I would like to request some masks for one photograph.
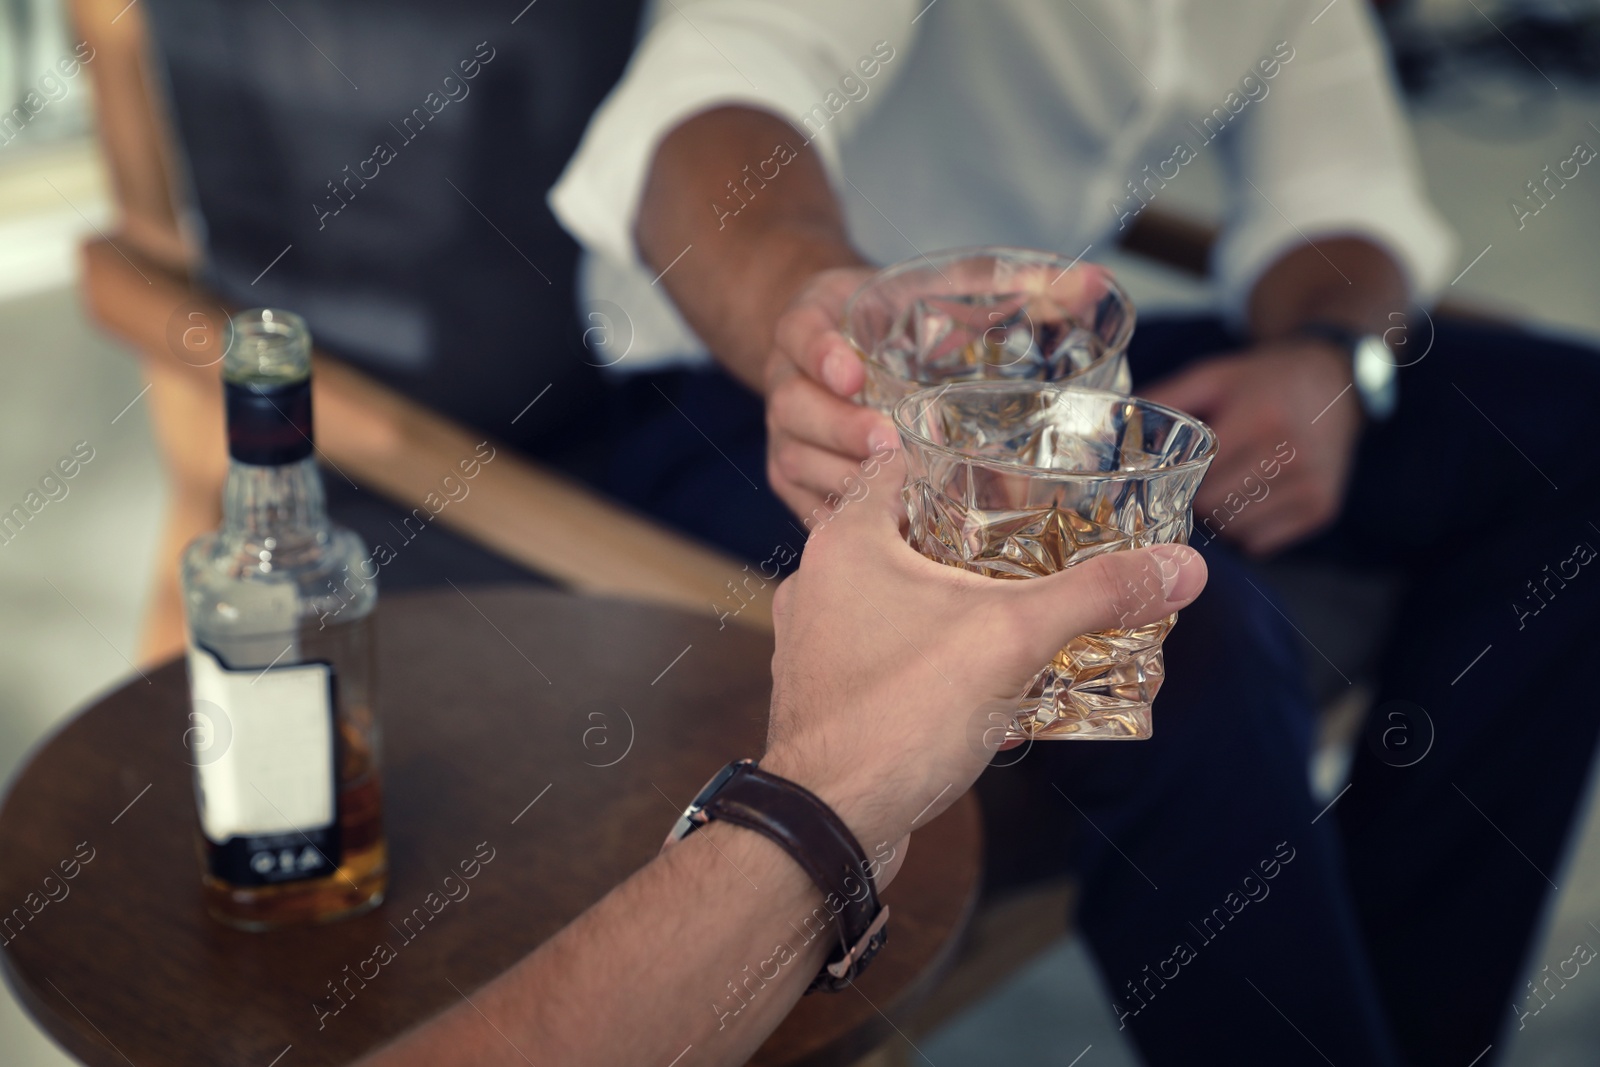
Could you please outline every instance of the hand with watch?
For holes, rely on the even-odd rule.
[[[1254,556],[1268,555],[1306,537],[1331,522],[1339,512],[1363,426],[1390,418],[1398,404],[1397,362],[1380,336],[1356,330],[1331,320],[1311,319],[1242,351],[1202,358],[1139,392],[1153,400],[1187,411],[1206,421],[1219,435],[1219,452],[1193,503],[1196,544],[1217,536],[1236,543]]]
[[[1323,340],[1339,348],[1350,361],[1353,388],[1363,413],[1371,421],[1384,421],[1392,416],[1398,403],[1398,378],[1396,358],[1382,335],[1356,330],[1334,321],[1308,321],[1297,327],[1295,334],[1300,337]]]
[[[1116,603],[1152,567],[1167,591],[1167,605],[1139,604],[1129,617],[1158,616],[1195,597],[1204,581],[1204,562],[1182,545],[1099,557],[1105,576],[1075,568],[1041,582],[1001,582],[933,563],[906,547],[900,532],[902,461],[896,453],[862,500],[850,505],[809,540],[799,571],[781,587],[775,600],[776,648],[768,750],[758,766],[747,761],[731,764],[712,777],[669,834],[669,844],[719,820],[750,829],[778,843],[827,898],[846,905],[836,912],[837,939],[807,991],[842,989],[871,959],[887,937],[887,912],[876,899],[899,863],[880,869],[866,854],[904,856],[913,819],[924,824],[959,798],[988,763],[999,740],[985,729],[995,712],[1011,713],[1025,684],[1053,654],[1052,643],[1119,615]]]
[[[810,537],[797,573],[781,584],[774,601],[775,645],[768,742],[759,763],[740,759],[716,774],[678,822],[660,854],[535,951],[465,1001],[364,1062],[369,1067],[538,1062],[571,1065],[669,1063],[692,1048],[687,1064],[745,1063],[805,991],[844,989],[884,945],[890,917],[878,898],[895,874],[912,830],[937,816],[971,786],[999,743],[991,713],[1011,714],[1027,682],[1068,640],[1085,632],[1152,622],[1190,603],[1205,584],[1206,566],[1196,551],[1176,545],[1102,555],[1053,576],[1022,582],[1001,581],[932,563],[907,546],[901,533],[904,462],[892,452],[867,482],[869,489]],[[799,923],[813,918],[813,937],[798,936]]]
[[[753,830],[776,843],[799,865],[824,896],[824,907],[834,916],[839,945],[805,991],[839,992],[848,986],[881,949],[887,937],[888,907],[879,903],[876,880],[880,865],[867,857],[860,843],[828,805],[802,786],[761,769],[755,760],[741,759],[727,765],[711,778],[686,808],[663,844],[663,851],[714,819]]]

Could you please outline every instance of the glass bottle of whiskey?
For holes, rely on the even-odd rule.
[[[225,485],[223,526],[188,545],[182,561],[182,590],[188,626],[188,663],[192,706],[186,738],[194,771],[204,903],[212,917],[249,931],[327,921],[365,911],[381,903],[387,882],[386,844],[382,833],[378,727],[373,711],[373,610],[377,598],[376,572],[358,534],[330,523],[312,442],[310,337],[303,319],[289,311],[258,309],[235,315],[223,366],[230,463]]]

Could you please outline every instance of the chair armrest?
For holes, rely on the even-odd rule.
[[[438,512],[438,521],[490,550],[579,591],[657,601],[704,613],[725,600],[727,584],[742,575],[744,563],[673,532],[506,448],[498,446],[494,460],[481,468],[467,496]],[[470,459],[483,437],[405,398],[344,363],[319,353],[314,356],[313,398],[319,453],[330,466],[405,507],[420,507],[462,460]],[[168,324],[179,309],[203,298],[182,275],[163,268],[128,245],[93,238],[83,248],[83,290],[90,313],[103,328],[135,348],[146,362],[160,360],[216,387],[218,367],[194,367],[177,358],[169,346]],[[736,620],[761,629],[771,630],[770,586]]]
[[[1125,250],[1194,277],[1204,278],[1208,275],[1210,253],[1219,231],[1216,226],[1156,208],[1145,208],[1120,242]]]
[[[151,62],[142,10],[122,0],[70,0],[70,17],[82,39],[94,50],[86,69],[92,86],[97,135],[110,180],[118,213],[119,244],[173,270],[185,270],[196,262],[196,252],[179,225],[179,194],[173,179],[174,141],[151,76]]]

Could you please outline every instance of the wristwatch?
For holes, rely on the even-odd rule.
[[[663,851],[714,819],[728,822],[767,836],[795,860],[824,894],[824,903],[812,913],[819,930],[831,919],[839,944],[806,991],[838,992],[850,985],[886,942],[889,908],[879,903],[871,865],[853,833],[823,801],[796,783],[759,769],[755,760],[745,759],[730,763],[710,779],[684,811],[662,845]]]
[[[1381,336],[1373,333],[1361,333],[1336,323],[1315,321],[1300,325],[1295,332],[1299,336],[1328,341],[1342,348],[1351,359],[1353,382],[1363,412],[1373,421],[1384,421],[1394,413],[1398,399],[1397,368],[1393,355]]]

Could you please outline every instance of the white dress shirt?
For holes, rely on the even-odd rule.
[[[708,359],[637,252],[632,233],[644,182],[658,142],[682,121],[714,106],[741,104],[770,111],[797,127],[789,148],[817,147],[858,248],[878,263],[968,244],[1014,244],[1076,256],[1089,245],[1105,247],[1199,155],[1218,152],[1228,176],[1228,213],[1211,269],[1219,309],[1237,324],[1260,272],[1299,242],[1337,235],[1361,235],[1385,247],[1402,266],[1417,299],[1428,301],[1440,287],[1455,257],[1454,238],[1425,197],[1394,86],[1366,0],[1296,3],[1257,0],[669,0],[648,12],[642,38],[621,81],[598,111],[548,202],[564,226],[587,249],[579,284],[587,305],[626,313],[630,347],[619,372]],[[730,191],[706,216],[734,228],[742,199],[782,195],[782,152],[727,177]],[[689,248],[677,265],[712,250]]]

